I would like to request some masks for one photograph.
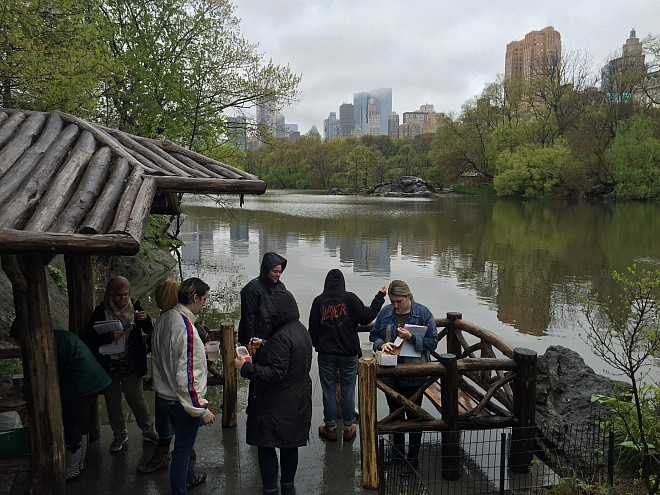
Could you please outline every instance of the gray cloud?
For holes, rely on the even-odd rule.
[[[287,123],[297,123],[303,134],[314,125],[321,131],[324,119],[344,102],[352,102],[353,93],[384,87],[393,88],[393,109],[398,113],[415,110],[426,103],[435,105],[436,111],[458,112],[465,101],[479,94],[485,85],[496,80],[498,74],[503,73],[506,44],[524,37],[527,32],[551,25],[561,32],[563,49],[585,50],[592,56],[595,70],[612,54],[620,50],[632,27],[636,29],[638,37],[659,33],[660,5],[659,0],[637,0],[623,3],[619,0],[559,0],[541,3],[518,0],[467,0],[456,2],[437,0],[233,0],[245,39],[259,44],[259,51],[279,65],[289,65],[294,73],[303,75],[300,89],[304,96],[302,101],[283,110]]]

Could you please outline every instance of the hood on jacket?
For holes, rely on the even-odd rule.
[[[338,269],[331,269],[327,274],[325,279],[324,288],[324,292],[345,292],[345,280],[342,272]]]
[[[278,290],[271,295],[261,306],[261,314],[264,320],[267,338],[276,332],[288,323],[298,321],[300,316],[298,306],[292,294],[287,290]]]
[[[274,252],[268,252],[263,255],[260,271],[260,278],[265,282],[269,282],[268,275],[269,271],[274,267],[280,264],[283,272],[286,267],[287,261],[285,258]]]

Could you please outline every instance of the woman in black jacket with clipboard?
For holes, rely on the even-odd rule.
[[[147,374],[146,347],[142,333],[149,335],[153,329],[152,320],[137,300],[130,298],[130,283],[126,278],[119,276],[109,280],[105,293],[104,301],[95,308],[86,335],[86,342],[101,364],[112,379],[112,383],[103,391],[110,423],[114,437],[110,447],[110,453],[119,452],[128,439],[122,404],[122,391],[136,419],[138,425],[142,431],[143,439],[154,444],[158,444],[158,436],[154,429],[154,423],[143,394],[142,376]],[[99,325],[94,324],[117,320],[116,329],[102,333],[97,332]],[[115,344],[110,346],[110,353],[100,353],[98,349],[107,344]],[[120,352],[112,352],[115,345]],[[124,343],[123,351],[121,344],[122,339]]]

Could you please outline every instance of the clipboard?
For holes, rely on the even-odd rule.
[[[125,350],[125,342],[126,336],[124,335],[110,343],[99,346],[99,354],[104,355],[109,355],[123,353]],[[117,331],[123,331],[123,324],[118,320],[111,320],[107,321],[96,322],[93,327],[97,334],[101,335]]]
[[[405,341],[401,339],[402,341],[401,350],[399,353],[400,356],[405,357],[421,357],[421,351],[417,351],[412,343],[406,340]],[[418,339],[422,339],[426,333],[427,329],[427,326],[424,326],[407,324],[403,326],[407,330]]]

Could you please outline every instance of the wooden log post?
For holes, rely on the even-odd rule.
[[[95,301],[94,276],[91,256],[83,255],[67,255],[64,256],[65,262],[68,295],[69,301],[69,330],[84,339],[87,326],[89,322],[94,309]]]
[[[460,435],[458,422],[459,418],[458,409],[458,382],[457,359],[456,355],[449,353],[439,355],[439,362],[445,367],[446,371],[441,380],[442,419],[447,425],[447,431],[442,431],[442,475],[443,479],[452,481],[460,478],[461,467],[460,458]]]
[[[24,375],[24,387],[28,410],[28,423],[30,434],[30,474],[25,483],[25,493],[43,494],[65,494],[65,445],[57,366],[57,356],[55,348],[49,303],[45,265],[40,255],[2,255],[3,268],[12,282],[13,294],[16,316],[20,326],[20,337]]]
[[[446,339],[447,343],[447,353],[452,354],[456,356],[461,356],[462,352],[461,346],[456,332],[460,331],[454,324],[455,320],[462,319],[462,314],[457,312],[447,312],[447,318],[449,321],[449,325],[447,328],[447,335]]]
[[[376,424],[377,420],[376,409],[376,373],[377,365],[375,359],[367,361],[359,358],[358,367],[358,389],[360,420],[360,441],[361,455],[362,487],[368,489],[376,489],[378,486],[378,477],[376,431]]]
[[[522,473],[528,472],[533,459],[535,439],[535,408],[536,388],[537,354],[534,350],[523,348],[514,348],[514,359],[517,365],[516,377],[513,382],[513,406],[514,414],[518,421],[518,425],[512,428],[511,445],[509,460],[509,466],[512,471]]]
[[[237,424],[237,372],[234,364],[235,340],[233,323],[226,322],[221,324],[221,350],[224,380],[223,389],[222,422],[222,427],[235,427]]]

